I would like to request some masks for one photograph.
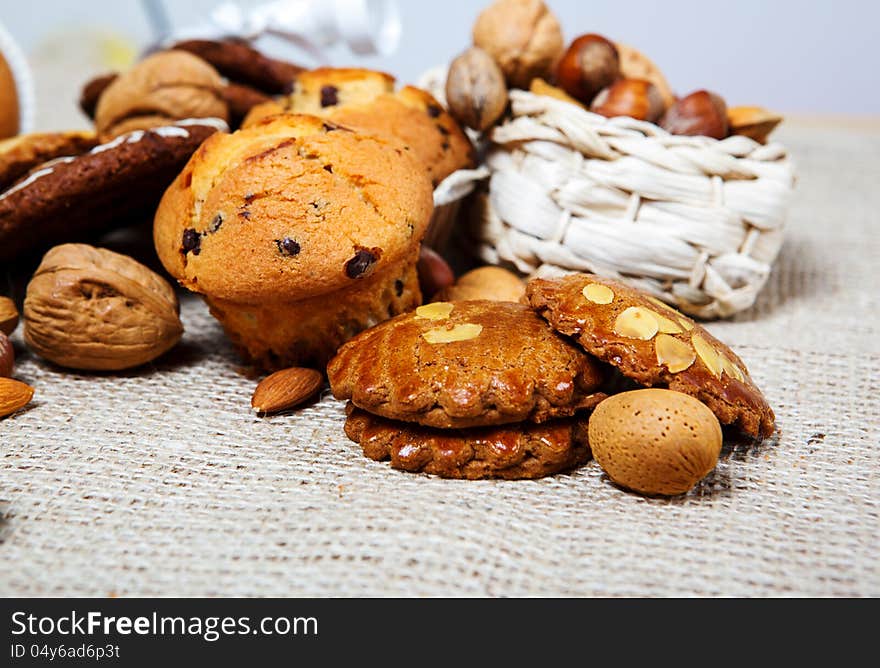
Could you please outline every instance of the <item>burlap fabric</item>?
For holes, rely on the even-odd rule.
[[[24,355],[18,375],[38,388],[35,402],[29,411],[0,423],[0,593],[6,595],[547,596],[880,596],[880,402],[880,327],[878,295],[880,136],[790,127],[779,133],[797,163],[799,184],[782,254],[756,306],[728,322],[710,323],[709,328],[743,357],[778,414],[779,435],[764,444],[728,443],[716,471],[689,495],[669,500],[644,498],[613,487],[594,462],[571,474],[532,482],[450,481],[394,472],[386,464],[369,461],[342,434],[343,405],[327,397],[295,414],[259,419],[248,410],[254,382],[237,373],[237,360],[199,300],[184,301],[186,334],[178,349],[144,372],[118,376],[70,375]]]

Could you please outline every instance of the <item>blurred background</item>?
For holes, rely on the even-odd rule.
[[[566,42],[584,32],[598,32],[642,50],[662,68],[674,89],[682,94],[701,87],[716,90],[732,105],[754,104],[801,116],[831,115],[848,117],[880,114],[880,87],[875,86],[878,60],[875,44],[880,16],[880,3],[852,0],[798,2],[794,0],[718,2],[682,0],[610,2],[575,0],[547,0],[564,27]],[[83,3],[64,0],[0,1],[0,22],[25,51],[36,75],[37,130],[88,125],[75,106],[82,84],[99,72],[126,67],[169,26],[176,31],[201,25],[219,0],[92,0]],[[319,60],[337,66],[355,64],[389,71],[402,82],[414,82],[426,68],[447,62],[469,44],[472,22],[489,0],[444,0],[440,2],[397,0],[402,29],[397,51],[389,55],[360,56],[340,44],[326,50]],[[258,47],[304,65],[318,65],[319,59],[285,41],[262,39]],[[237,4],[248,7],[259,3],[243,0]],[[326,6],[330,0],[316,0]]]

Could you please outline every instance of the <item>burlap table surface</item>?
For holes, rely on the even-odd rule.
[[[790,126],[779,134],[796,159],[800,183],[781,257],[756,307],[730,321],[708,326],[742,356],[778,414],[778,435],[762,444],[728,443],[716,470],[690,494],[674,499],[648,499],[614,487],[593,462],[572,473],[537,481],[503,482],[450,481],[392,471],[388,465],[367,460],[342,432],[343,405],[328,396],[297,413],[259,419],[248,409],[254,382],[239,373],[239,362],[200,300],[183,300],[184,340],[176,350],[146,370],[126,375],[98,376],[66,373],[23,354],[17,376],[38,388],[32,409],[0,423],[0,592],[4,595],[159,596],[880,596],[880,449],[876,440],[880,414],[880,327],[876,262],[880,251],[880,136]]]

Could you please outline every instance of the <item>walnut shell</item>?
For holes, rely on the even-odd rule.
[[[39,355],[61,366],[83,370],[118,370],[132,368],[153,360],[174,346],[183,334],[177,298],[171,286],[156,273],[127,256],[83,244],[62,244],[47,252],[28,286],[23,310],[24,338],[29,348]]]
[[[558,20],[542,0],[498,0],[482,11],[474,24],[472,33],[474,45],[483,49],[491,55],[504,73],[509,86],[527,90],[534,77],[548,78],[565,48],[562,30]]]
[[[229,109],[223,97],[224,82],[216,70],[203,60],[185,51],[166,50],[155,53],[137,64],[130,70],[113,79],[101,92],[95,107],[95,124],[100,137],[105,141],[135,129],[145,129],[169,124],[179,119],[216,117],[229,121]]]
[[[458,121],[477,131],[484,131],[493,125],[504,112],[508,101],[508,94],[503,73],[489,54],[478,47],[471,47],[456,58],[450,66],[445,90],[449,110]]]

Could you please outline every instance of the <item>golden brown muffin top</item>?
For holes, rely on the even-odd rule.
[[[154,236],[157,252],[167,270],[189,289],[215,297],[241,302],[298,300],[338,290],[412,254],[424,234],[432,211],[432,187],[415,159],[400,142],[355,131],[309,115],[279,115],[232,134],[218,133],[203,144],[164,195],[155,218]]]

